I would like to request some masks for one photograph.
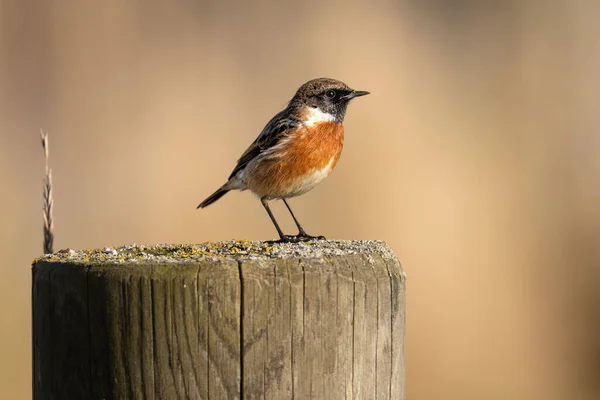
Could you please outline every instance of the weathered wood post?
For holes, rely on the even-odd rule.
[[[181,246],[127,246],[120,248],[79,252],[67,251],[45,256],[35,261],[33,267],[33,399],[326,399],[404,399],[405,280],[399,262],[389,247],[382,242],[364,241],[319,241],[308,244],[275,245],[259,242],[228,242]]]

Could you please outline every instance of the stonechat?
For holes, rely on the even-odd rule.
[[[304,194],[312,189],[327,177],[337,164],[342,151],[344,135],[343,122],[349,102],[357,97],[369,94],[369,92],[353,90],[341,81],[327,78],[319,78],[307,82],[299,88],[284,110],[275,115],[266,125],[257,138],[240,157],[227,182],[200,204],[197,208],[204,208],[215,202],[231,190],[250,190],[259,198],[279,234],[280,242],[294,242],[325,238],[321,236],[311,236],[306,233],[289,206],[287,199]],[[296,235],[285,235],[279,226],[269,206],[268,200],[283,200],[300,232]]]

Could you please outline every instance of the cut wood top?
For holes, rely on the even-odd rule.
[[[358,254],[366,255],[371,254],[377,254],[386,259],[397,259],[390,247],[384,241],[362,240],[320,240],[303,243],[288,243],[282,244],[257,241],[239,241],[208,242],[199,244],[172,245],[164,244],[147,246],[143,245],[129,245],[99,249],[77,251],[69,249],[61,250],[53,254],[46,254],[34,260],[33,265],[40,261],[51,262],[81,264],[151,264],[204,262],[214,260],[234,260],[238,261],[253,260],[284,259],[317,259],[327,257],[340,257]]]

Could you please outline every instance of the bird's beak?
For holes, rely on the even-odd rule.
[[[366,91],[353,91],[342,98],[348,100],[352,99],[356,97],[362,96],[370,94],[370,92]]]

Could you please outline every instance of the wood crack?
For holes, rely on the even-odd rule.
[[[244,400],[244,326],[245,304],[245,290],[244,286],[243,265],[242,261],[238,261],[239,278],[240,288],[240,294],[239,333],[240,341],[239,345],[240,363],[240,386],[239,390],[240,400]]]
[[[354,393],[355,387],[355,373],[354,369],[355,357],[355,333],[356,325],[355,321],[356,313],[356,283],[354,277],[354,272],[351,272],[352,284],[352,367],[351,371],[352,371],[351,375],[352,379],[351,378],[352,386],[352,393]]]

